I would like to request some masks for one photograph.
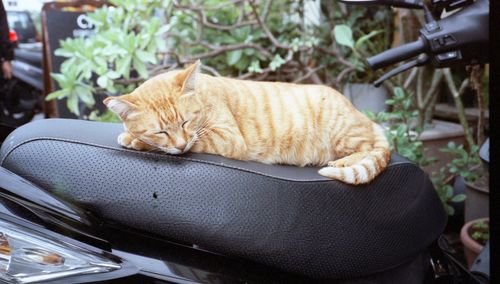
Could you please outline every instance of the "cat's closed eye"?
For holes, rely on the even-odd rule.
[[[182,129],[183,128],[186,126],[189,121],[190,120],[185,120],[181,125]]]
[[[164,131],[160,131],[155,134],[163,134],[167,136],[168,137],[169,136],[168,132]]]

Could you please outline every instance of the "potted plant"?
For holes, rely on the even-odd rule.
[[[376,87],[371,83],[374,78],[374,74],[366,65],[364,61],[368,56],[366,51],[363,51],[371,37],[378,35],[381,31],[377,30],[361,37],[354,41],[352,37],[352,32],[350,27],[346,25],[337,25],[334,29],[335,40],[339,44],[349,47],[352,51],[346,59],[352,63],[354,70],[348,77],[348,81],[343,88],[343,93],[353,104],[358,110],[365,111],[370,111],[376,113],[388,110],[388,106],[385,102],[389,97],[389,93],[385,87]]]
[[[365,110],[365,114],[374,121],[386,127],[386,136],[391,144],[391,149],[406,158],[414,162],[422,168],[435,162],[436,157],[427,155],[424,151],[424,144],[419,138],[422,132],[422,128],[419,128],[417,123],[419,116],[419,112],[415,110],[412,104],[413,96],[399,87],[395,87],[393,97],[385,102],[393,108],[390,112],[381,112],[377,114]],[[431,173],[431,179],[445,210],[449,217],[447,229],[458,233],[463,224],[464,214],[464,201],[466,198],[464,191],[456,191],[452,184],[453,178],[455,174],[455,169],[451,169],[451,164],[441,167],[439,171]],[[449,145],[464,150],[457,146],[453,143]]]
[[[370,69],[365,60],[372,55],[378,54],[390,48],[393,30],[386,28],[391,26],[391,11],[386,9],[380,9],[375,12],[371,11],[365,7],[358,7],[350,6],[345,9],[349,12],[345,16],[345,24],[336,25],[333,30],[335,41],[341,51],[345,51],[345,59],[350,62],[351,66],[342,70],[338,70],[338,77],[346,82],[343,86],[343,93],[353,104],[358,109],[362,111],[369,111],[377,113],[388,110],[388,106],[384,103],[390,95],[386,86],[376,87],[371,83],[377,78],[375,72]],[[370,18],[370,20],[361,21],[357,21],[357,18]],[[366,29],[371,32],[365,33]],[[339,4],[341,8],[343,4]]]
[[[450,177],[446,175],[447,169],[443,167],[439,173],[435,173],[432,177],[432,181],[438,195],[449,217],[447,222],[446,231],[449,233],[458,233],[463,225],[464,221],[464,200],[466,200],[466,196],[464,193],[464,189],[460,190],[453,186]]]
[[[489,218],[483,218],[481,219],[477,219],[467,222],[462,228],[460,235],[460,239],[464,246],[464,251],[468,266],[471,267],[474,261],[484,247],[486,243],[489,239]]]
[[[489,175],[487,170],[483,166],[478,155],[479,148],[476,145],[472,146],[470,151],[466,151],[463,145],[456,146],[454,142],[450,142],[447,148],[440,150],[454,156],[454,159],[448,164],[449,172],[456,176],[454,186],[456,188],[463,188],[466,196],[465,203],[465,222],[475,219],[489,216],[489,192],[488,179]]]

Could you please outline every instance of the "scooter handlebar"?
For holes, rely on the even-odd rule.
[[[421,37],[416,41],[393,48],[381,53],[371,57],[367,59],[368,64],[371,69],[374,70],[391,65],[395,63],[400,62],[413,57],[427,50],[427,45],[425,40]]]

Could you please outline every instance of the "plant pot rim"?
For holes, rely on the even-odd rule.
[[[468,233],[469,228],[475,223],[481,221],[489,221],[489,218],[478,218],[480,219],[475,219],[468,222],[462,227],[460,234],[460,238],[464,246],[474,252],[478,254],[480,253],[484,246],[483,246],[470,237]]]
[[[463,180],[466,185],[467,186],[473,189],[481,192],[487,194],[489,194],[489,186],[483,187],[479,187],[477,186],[473,183],[465,181],[466,180],[462,178],[464,177],[458,176],[463,179]]]
[[[424,130],[421,134],[419,138],[422,142],[438,141],[451,139],[460,138],[464,137],[464,130],[461,124],[442,120],[436,119],[432,119],[432,127]]]

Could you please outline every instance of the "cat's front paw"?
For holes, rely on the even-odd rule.
[[[138,139],[134,137],[130,134],[125,132],[120,134],[117,139],[118,143],[122,146],[130,149],[139,150],[149,150],[152,148],[151,147]]]
[[[118,136],[117,141],[120,145],[127,148],[131,148],[132,141],[134,138],[129,133],[123,132],[125,133],[122,133]]]

